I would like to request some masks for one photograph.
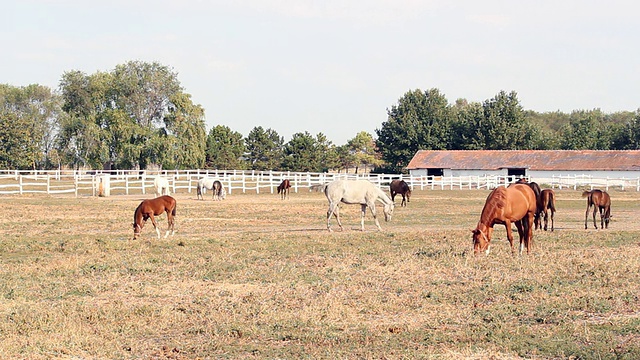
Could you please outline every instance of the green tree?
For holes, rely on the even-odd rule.
[[[204,165],[204,155],[206,134],[204,120],[204,111],[200,105],[193,104],[189,95],[183,92],[175,72],[161,64],[133,61],[117,66],[112,72],[87,75],[78,71],[64,73],[60,86],[64,102],[63,108],[68,116],[61,120],[59,148],[71,164],[99,167],[106,163],[112,163],[118,168],[145,168],[151,164],[174,168],[200,167]]]
[[[347,174],[352,166],[353,167],[356,160],[355,156],[350,150],[349,145],[346,144],[335,147],[336,159],[336,163],[335,168],[340,169],[344,169]]]
[[[606,121],[604,115],[599,109],[588,111],[575,111],[571,113],[569,123],[561,129],[561,149],[580,150],[588,149],[595,150],[606,150],[610,149],[613,143],[613,133],[611,130],[611,123]]]
[[[210,130],[207,137],[206,154],[206,165],[208,168],[221,169],[246,169],[246,162],[243,157],[246,151],[246,146],[242,134],[232,130],[228,127],[223,125],[217,125]]]
[[[614,135],[613,148],[621,150],[640,150],[640,108],[635,113],[634,117],[630,119],[624,124],[621,125],[619,129]]]
[[[271,129],[264,130],[260,125],[252,129],[245,139],[247,151],[247,159],[252,170],[279,170],[282,162],[284,138],[280,137],[276,131]]]
[[[388,120],[382,124],[381,129],[376,129],[377,139],[376,144],[387,167],[384,171],[398,172],[402,171],[417,151],[424,149],[447,149],[451,141],[452,112],[445,97],[436,88],[426,91],[416,90],[408,92],[388,111]]]
[[[319,171],[319,154],[317,150],[318,146],[315,138],[308,132],[293,134],[291,140],[284,145],[283,152],[283,161],[282,168],[286,170],[304,172],[315,172]]]
[[[60,97],[55,94],[47,87],[35,84],[23,87],[18,87],[0,84],[0,121],[2,121],[3,136],[0,140],[2,152],[11,157],[21,157],[10,160],[16,167],[19,162],[21,168],[47,168],[53,165],[49,155],[55,145],[54,141],[57,131],[57,118],[61,112],[60,103]],[[15,135],[15,138],[8,138]]]
[[[373,167],[381,165],[382,161],[378,158],[376,144],[375,140],[372,135],[365,131],[361,131],[352,139],[348,140],[347,145],[348,150],[353,156],[353,163],[355,167],[355,173],[358,173],[359,167],[363,165],[366,171],[369,166]]]

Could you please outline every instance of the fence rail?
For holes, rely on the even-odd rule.
[[[274,193],[283,179],[289,179],[294,192],[309,191],[314,186],[338,179],[367,179],[380,187],[385,186],[393,179],[403,179],[414,189],[447,190],[460,189],[492,189],[501,185],[506,185],[516,180],[515,176],[459,176],[455,177],[433,176],[414,176],[399,174],[363,174],[257,171],[223,170],[144,171],[119,171],[41,170],[22,171],[18,170],[0,170],[0,195],[15,194],[73,194],[77,196],[95,196],[102,193],[113,195],[122,195],[154,193],[154,178],[159,175],[168,177],[172,193],[195,193],[198,180],[203,177],[212,177],[221,181],[229,194],[236,192]],[[532,179],[538,182],[557,189],[602,188],[607,190],[611,188],[640,191],[640,178],[596,178],[586,175],[554,176],[548,179]]]

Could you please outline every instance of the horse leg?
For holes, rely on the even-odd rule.
[[[551,230],[553,233],[554,229],[554,216],[555,210],[551,209]]]
[[[603,207],[599,207],[599,212],[601,220],[601,229],[604,229],[604,209]]]
[[[516,227],[518,231],[519,239],[519,254],[521,255],[523,248],[525,244],[524,241],[526,233],[526,227],[524,223],[524,218],[520,220],[515,222]]]
[[[172,215],[170,210],[168,209],[166,209],[167,218],[168,226],[164,237],[167,238],[169,235],[170,233],[173,237],[174,233],[174,218]]]
[[[151,219],[152,223],[157,234],[157,238],[160,239],[161,237],[160,231],[157,225],[155,218],[153,214],[150,214],[149,218]]]
[[[590,208],[590,205],[588,205],[586,210],[585,213],[585,229],[588,229],[587,222],[588,224],[588,216]]]
[[[330,219],[333,214],[336,218],[336,219],[341,231],[343,230],[343,229],[339,216],[339,205],[336,203],[330,203],[329,208],[327,212],[327,228],[330,232],[334,231],[331,228],[330,223]]]
[[[523,224],[526,237],[525,238],[525,245],[527,250],[527,254],[529,254],[533,246],[533,229],[534,215],[530,213],[528,214],[527,214],[526,218],[522,220],[524,223],[525,219],[527,222]],[[522,252],[522,248],[521,246],[521,250]]]
[[[544,231],[547,231],[548,227],[548,223],[549,217],[548,210],[546,207],[544,210]]]
[[[599,229],[597,227],[596,217],[596,214],[598,210],[598,208],[594,203],[593,216],[593,221],[595,229]]]
[[[512,221],[506,220],[504,224],[506,228],[506,232],[508,241],[509,241],[512,252],[512,253],[516,251],[515,250],[513,244],[513,236],[511,226],[511,222]]]
[[[405,194],[402,194],[402,199],[401,206],[406,206],[406,199]]]
[[[366,205],[362,205],[362,229],[364,232],[364,216],[367,207],[370,209],[376,225],[379,231],[382,231],[382,229],[377,218],[375,203],[376,202]]]

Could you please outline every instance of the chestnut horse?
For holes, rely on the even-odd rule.
[[[141,202],[134,212],[134,221],[133,225],[134,233],[134,240],[139,236],[144,225],[149,218],[150,218],[157,234],[158,240],[160,237],[160,231],[155,220],[155,216],[161,215],[164,211],[167,214],[168,228],[165,235],[165,239],[169,234],[174,235],[174,218],[176,214],[176,201],[173,197],[164,195],[153,199],[148,199]]]
[[[537,209],[534,218],[535,229],[542,229],[541,224],[540,218],[543,211],[543,207],[541,195],[542,191],[539,185],[535,182],[530,182],[525,178],[519,178],[514,184],[527,184],[534,191],[536,198]]]
[[[406,203],[410,201],[411,190],[407,183],[403,180],[396,180],[391,181],[390,186],[391,200],[394,201],[397,194],[401,194],[402,198],[401,206],[406,206]]]
[[[590,207],[594,205],[593,213],[593,217],[594,227],[598,229],[596,221],[596,213],[599,209],[601,220],[601,229],[607,228],[607,230],[611,215],[610,210],[611,202],[609,194],[605,191],[602,191],[598,189],[595,189],[590,191],[585,191],[582,193],[582,197],[587,197],[587,208],[585,214],[585,229],[587,229],[587,220]]]
[[[551,189],[544,189],[541,193],[540,201],[542,205],[542,211],[537,215],[536,219],[538,223],[536,225],[536,230],[540,225],[540,217],[544,214],[544,230],[547,231],[548,226],[549,214],[549,210],[551,214],[551,226],[550,230],[554,232],[554,215],[556,211],[555,204],[555,192]]]
[[[385,221],[390,221],[394,208],[394,204],[387,194],[371,182],[367,180],[336,180],[326,184],[324,191],[329,203],[329,207],[327,213],[327,229],[331,232],[330,219],[334,214],[341,230],[343,229],[339,215],[339,203],[352,204],[361,204],[361,230],[364,231],[364,219],[367,207],[372,214],[378,230],[383,231],[376,216],[376,201],[380,201],[384,204],[383,211],[385,217]]]
[[[532,234],[533,236],[534,217],[537,207],[536,199],[534,191],[527,184],[513,184],[506,188],[502,186],[495,189],[488,195],[478,223],[476,229],[472,230],[473,235],[474,251],[477,254],[482,251],[489,253],[491,237],[494,224],[505,224],[507,236],[513,253],[514,251],[511,223],[515,222],[520,239],[519,255],[521,254],[525,246],[529,254],[531,250],[533,241]]]
[[[277,193],[281,195],[281,199],[284,200],[289,197],[289,194],[291,186],[290,182],[288,179],[284,179],[277,188]]]

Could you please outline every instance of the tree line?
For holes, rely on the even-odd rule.
[[[459,99],[451,104],[438,89],[408,91],[387,110],[387,120],[372,134],[362,131],[342,145],[333,144],[324,134],[297,133],[287,142],[273,129],[256,126],[245,136],[227,126],[217,125],[206,132],[204,108],[194,102],[179,82],[176,72],[163,64],[131,61],[109,71],[90,74],[75,70],[63,73],[58,90],[35,84],[22,87],[0,84],[0,168],[20,169],[83,168],[145,169],[153,165],[166,169],[204,168],[307,171],[316,172],[353,169],[357,171],[402,172],[417,150],[528,149],[640,149],[640,110],[606,114],[599,110],[577,110],[568,114],[560,112],[540,113],[523,109],[515,92],[501,91],[492,98],[481,103]]]

